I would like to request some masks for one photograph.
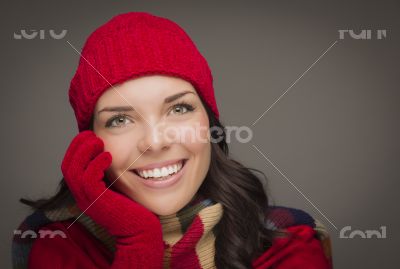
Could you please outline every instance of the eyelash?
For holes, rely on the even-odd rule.
[[[128,115],[123,113],[119,113],[111,118],[107,121],[105,127],[108,128],[118,128],[121,126],[111,126],[114,120],[121,118],[127,119]],[[186,114],[187,112],[191,112],[195,110],[196,108],[196,107],[192,105],[182,101],[172,106],[171,112],[174,108],[179,107],[183,107],[187,109],[187,110],[188,111],[182,114]]]

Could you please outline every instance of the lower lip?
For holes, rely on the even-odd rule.
[[[171,186],[178,182],[181,178],[185,170],[186,170],[187,160],[184,163],[183,167],[179,171],[168,178],[169,179],[162,180],[156,181],[158,180],[146,180],[139,176],[135,174],[143,183],[146,186],[152,188],[160,189],[161,188],[166,188]]]

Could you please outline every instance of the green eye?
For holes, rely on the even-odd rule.
[[[105,126],[105,127],[110,128],[120,127],[124,125],[125,125],[125,120],[128,120],[127,115],[123,114],[119,114],[115,116],[108,120]],[[120,123],[122,124],[119,124]]]
[[[176,104],[172,107],[172,111],[177,113],[178,114],[184,114],[188,112],[193,111],[195,108],[191,105],[183,102],[181,103]]]

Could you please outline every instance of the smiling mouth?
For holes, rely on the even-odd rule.
[[[187,161],[187,159],[182,159],[171,165],[168,165],[152,169],[140,170],[136,169],[130,170],[133,172],[138,176],[145,180],[163,180],[167,179],[181,170],[182,170]]]

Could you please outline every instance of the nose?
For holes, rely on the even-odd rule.
[[[140,138],[138,142],[137,147],[140,153],[149,152],[155,152],[164,151],[170,148],[171,142],[164,134],[162,126],[159,124],[150,124],[143,127],[144,131],[141,138]]]

